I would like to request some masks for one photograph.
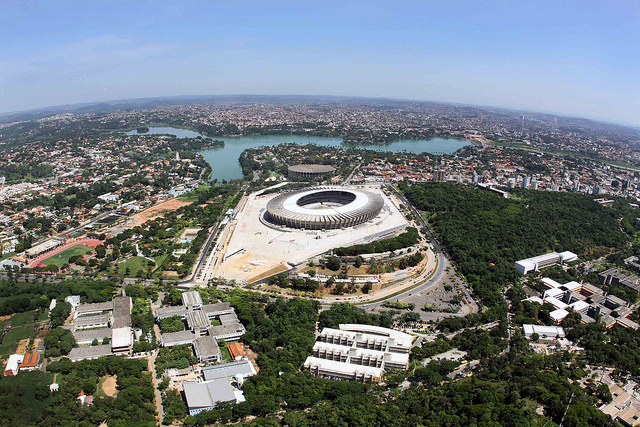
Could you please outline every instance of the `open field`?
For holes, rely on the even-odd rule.
[[[93,248],[79,244],[71,247],[49,257],[41,261],[42,264],[49,265],[54,265],[58,267],[62,267],[63,265],[68,264],[70,258],[77,255],[81,256],[92,252]]]
[[[97,390],[97,396],[100,397],[108,396],[111,397],[117,394],[117,380],[116,376],[108,376],[100,378]]]
[[[149,208],[139,213],[134,215],[126,222],[128,226],[133,227],[144,224],[144,223],[161,215],[163,211],[167,210],[170,211],[176,210],[183,206],[191,204],[191,201],[185,201],[174,198],[176,199],[171,199]]]
[[[145,258],[136,256],[130,258],[123,263],[118,264],[118,273],[121,274],[131,276],[135,276],[137,272],[141,269],[145,269],[146,270],[155,268],[155,266],[148,266],[149,261]],[[127,267],[130,273],[126,274]]]
[[[35,328],[39,322],[47,318],[47,312],[45,311],[39,314],[35,311],[30,311],[28,312],[14,314],[11,318],[0,321],[0,330],[3,330],[5,324],[10,321],[12,324],[12,328],[4,337],[2,343],[0,346],[0,358],[5,358],[9,355],[14,353],[22,340],[28,340],[31,336]]]

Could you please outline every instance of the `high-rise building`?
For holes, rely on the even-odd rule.
[[[523,188],[528,188],[530,184],[530,177],[526,176],[523,179],[522,189]]]
[[[533,190],[537,190],[538,186],[538,182],[534,179],[532,179],[531,183],[531,187]]]
[[[479,178],[477,173],[475,170],[472,175],[472,181],[475,185],[476,184],[479,182]]]
[[[445,181],[445,171],[443,170],[438,170],[435,170],[433,174],[433,180],[437,182],[441,182]]]

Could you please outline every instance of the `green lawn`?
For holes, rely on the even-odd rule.
[[[2,254],[0,257],[0,261],[2,261],[11,257],[17,254],[15,253],[17,252],[10,252],[12,253]]]
[[[28,312],[15,314],[11,319],[2,321],[0,323],[0,330],[3,329],[5,324],[10,320],[12,324],[12,328],[4,337],[1,345],[0,343],[0,357],[5,358],[16,350],[18,343],[20,340],[29,338],[32,334],[38,322],[47,318],[47,312],[45,311],[39,314],[37,320],[35,317],[37,311],[30,311]]]
[[[155,266],[148,266],[148,260],[142,257],[135,256],[129,259],[123,263],[118,264],[118,273],[127,276],[134,277],[141,268],[146,270],[155,268]],[[127,268],[129,268],[129,274],[126,273]]]
[[[103,384],[106,379],[106,377],[101,377],[103,378],[99,378],[99,379],[96,392],[95,395],[96,398],[102,398],[106,397],[106,395],[103,390],[102,387]]]
[[[60,268],[62,265],[67,264],[70,258],[77,255],[84,255],[93,251],[93,248],[83,245],[76,245],[50,257],[42,261],[42,264],[49,265],[55,265]]]
[[[214,326],[220,326],[221,324],[221,322],[217,319],[212,319],[211,321],[211,325]]]
[[[162,275],[162,269],[160,268],[169,255],[165,254],[160,256],[154,257],[154,259],[156,263],[156,267],[154,268],[154,272],[153,277],[161,277]]]
[[[231,356],[227,347],[222,347],[224,348],[220,348],[223,360],[226,362],[230,362],[232,361]]]

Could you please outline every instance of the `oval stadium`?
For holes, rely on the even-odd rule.
[[[339,187],[316,187],[282,194],[269,201],[267,207],[266,219],[276,224],[294,228],[314,230],[336,229],[354,226],[365,222],[376,217],[383,208],[384,202],[382,196],[363,190],[356,190]]]

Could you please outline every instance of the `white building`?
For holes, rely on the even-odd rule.
[[[133,346],[133,337],[131,327],[122,327],[118,328],[112,329],[111,344],[111,348],[112,352],[116,353],[123,352],[130,352]]]
[[[514,266],[523,275],[533,271],[537,271],[542,268],[558,264],[562,264],[573,261],[577,259],[577,255],[568,251],[559,253],[554,252],[522,260],[516,261]]]
[[[203,411],[211,410],[221,403],[239,403],[245,400],[241,391],[233,388],[228,378],[222,378],[214,380],[202,382],[188,382],[183,384],[183,389],[187,405],[189,410],[189,414],[193,416]]]
[[[313,374],[323,378],[342,379],[363,382],[376,382],[380,381],[385,370],[392,369],[406,369],[409,362],[409,354],[413,336],[395,330],[368,325],[342,324],[339,329],[327,328],[323,329],[313,347],[313,355],[308,357],[303,367]]]
[[[543,340],[552,340],[565,337],[565,333],[563,328],[558,326],[544,326],[527,324],[523,324],[523,330],[526,338],[530,340],[533,334],[538,334],[539,338]]]
[[[24,361],[24,355],[14,354],[9,356],[7,363],[5,367],[4,374],[5,376],[10,375],[14,376],[18,374],[19,370],[19,365]]]

